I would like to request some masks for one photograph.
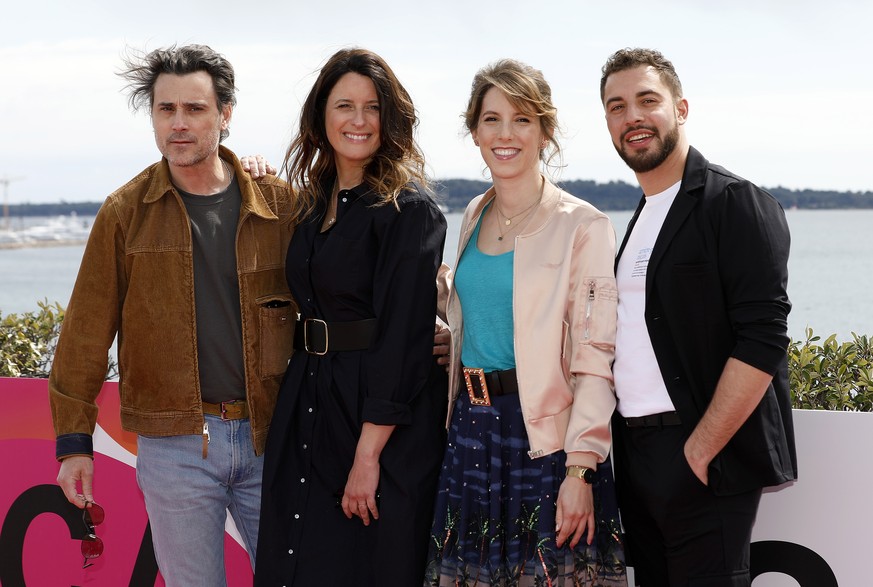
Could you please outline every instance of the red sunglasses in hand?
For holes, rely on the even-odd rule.
[[[105,515],[103,508],[99,505],[90,501],[86,501],[83,511],[83,522],[86,528],[86,536],[82,539],[81,550],[82,555],[84,558],[83,569],[90,567],[95,563],[88,562],[102,555],[104,548],[104,543],[95,533],[95,527],[104,521]]]

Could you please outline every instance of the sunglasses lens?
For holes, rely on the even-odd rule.
[[[87,559],[96,558],[102,555],[104,548],[103,541],[98,537],[92,534],[90,534],[83,539],[81,543],[81,554]]]
[[[104,521],[105,514],[102,507],[95,503],[91,502],[86,507],[84,510],[83,517],[86,523],[92,526],[96,526],[100,524]]]

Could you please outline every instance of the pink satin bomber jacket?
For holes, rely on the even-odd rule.
[[[561,190],[546,180],[541,203],[522,233],[515,240],[513,287],[514,344],[521,406],[530,443],[529,457],[536,458],[564,449],[567,453],[567,465],[579,465],[594,468],[607,457],[611,441],[610,420],[616,403],[611,370],[616,330],[617,291],[614,275],[615,233],[609,218],[591,205]],[[463,319],[460,305],[453,287],[452,273],[444,264],[439,277],[439,313],[452,330],[449,396],[449,418],[462,379],[460,359],[463,337]],[[494,187],[473,199],[464,213],[457,258],[461,255],[484,208],[494,197]]]

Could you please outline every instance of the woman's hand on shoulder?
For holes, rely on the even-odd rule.
[[[267,175],[276,175],[279,170],[270,164],[263,155],[257,154],[259,155],[249,155],[240,157],[240,162],[243,169],[248,172],[253,179],[258,179]]]

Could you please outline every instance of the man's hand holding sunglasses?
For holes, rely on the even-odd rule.
[[[69,502],[80,508],[84,508],[86,503],[93,503],[92,485],[94,468],[93,460],[90,456],[76,455],[65,458],[62,462],[58,473],[57,482]]]

